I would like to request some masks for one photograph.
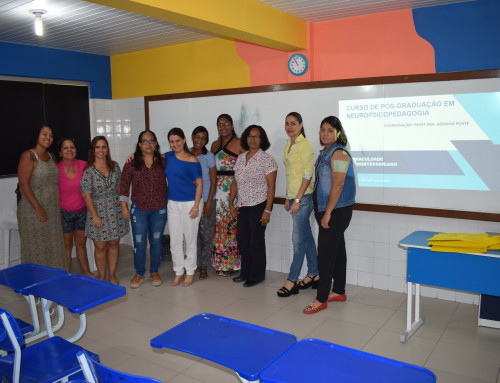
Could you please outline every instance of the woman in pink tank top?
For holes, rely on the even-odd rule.
[[[80,182],[87,162],[76,159],[76,147],[73,139],[69,138],[64,138],[59,141],[59,148],[61,160],[57,165],[59,172],[58,186],[60,198],[61,216],[66,252],[68,272],[71,272],[72,257],[71,256],[73,245],[75,245],[77,258],[83,275],[90,276],[94,275],[90,271],[86,248],[85,226],[87,209],[80,190]]]

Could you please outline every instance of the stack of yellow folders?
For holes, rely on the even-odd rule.
[[[485,253],[489,250],[500,250],[500,236],[488,236],[488,234],[449,233],[439,233],[428,239],[428,243],[431,247],[431,251],[466,253]]]

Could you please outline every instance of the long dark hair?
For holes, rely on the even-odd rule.
[[[302,124],[303,123],[302,116],[297,112],[291,112],[289,113],[288,113],[286,117],[287,117],[291,116],[296,118],[298,122]],[[304,126],[302,126],[300,133],[301,134],[305,137],[306,137],[305,130],[304,131]]]
[[[209,141],[209,133],[207,129],[203,126],[199,126],[195,128],[192,133],[192,137],[193,141],[195,139],[193,138],[196,134],[201,133],[203,132],[207,134],[207,144]],[[205,144],[201,149],[203,154],[207,154],[208,151]]]
[[[335,142],[337,142],[345,146],[347,145],[348,141],[346,134],[341,122],[337,117],[333,116],[328,116],[323,119],[320,125],[320,129],[324,123],[327,123],[337,130],[337,136]],[[321,144],[323,145],[322,141]]]
[[[106,164],[110,171],[114,170],[115,164],[115,163],[111,158],[110,154],[110,150],[108,141],[105,136],[97,136],[92,139],[91,143],[91,147],[89,150],[89,154],[87,163],[85,167],[85,169],[86,169],[94,165],[95,159],[95,148],[97,144],[97,142],[101,140],[105,141],[106,144],[108,148],[108,151],[106,157]]]
[[[153,165],[156,163],[160,163],[161,159],[160,146],[158,142],[157,138],[154,132],[149,130],[145,130],[140,133],[138,137],[138,141],[137,142],[133,160],[132,159],[131,164],[134,168],[139,169],[144,164],[142,151],[139,144],[140,144],[142,140],[142,136],[147,133],[152,134],[153,138],[156,143],[156,147],[153,156]]]
[[[186,138],[184,133],[182,129],[177,127],[173,128],[168,132],[168,138],[173,135],[176,135],[184,139]],[[184,151],[191,154],[188,147],[186,141],[184,144]]]

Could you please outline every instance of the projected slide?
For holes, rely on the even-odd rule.
[[[359,187],[388,188],[430,189],[482,191],[500,190],[500,168],[498,164],[500,157],[500,92],[458,94],[347,100],[339,100],[339,118],[347,129],[352,155],[356,166]]]

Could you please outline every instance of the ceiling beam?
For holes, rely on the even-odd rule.
[[[102,0],[85,0],[90,2],[143,15],[194,28],[208,33],[239,40],[283,51],[294,51],[307,49],[307,22],[255,0]]]

